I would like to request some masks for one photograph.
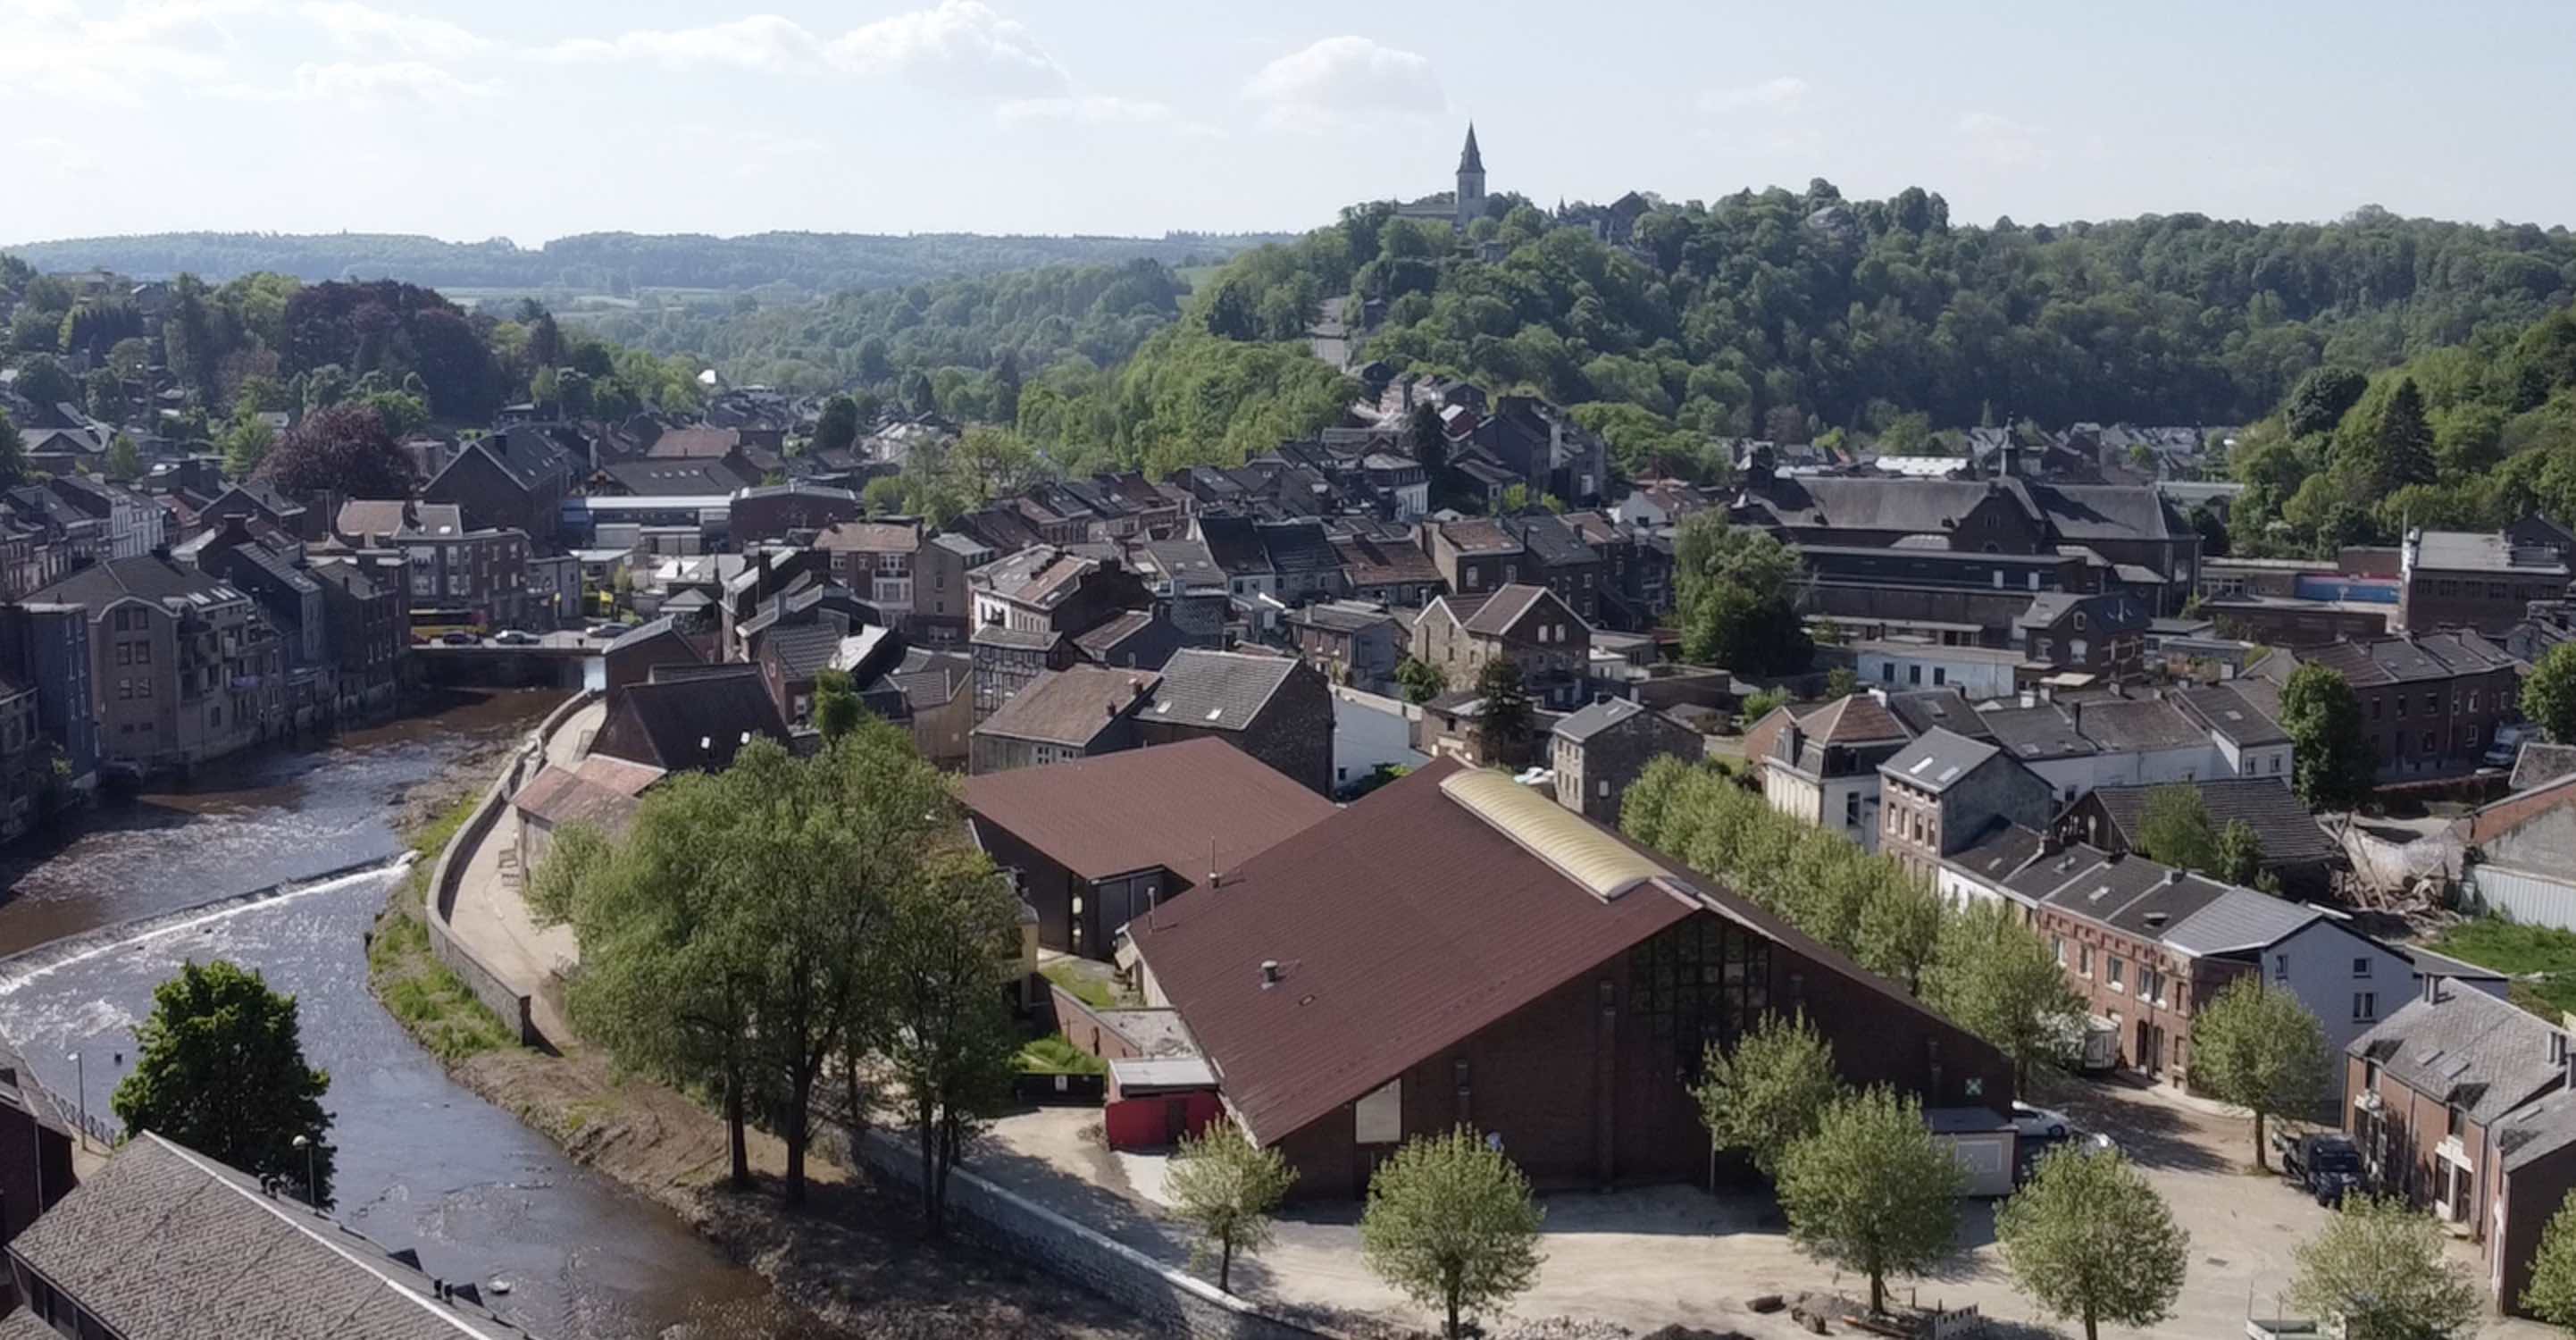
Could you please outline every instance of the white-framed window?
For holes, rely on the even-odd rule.
[[[2352,1017],[2355,1022],[2368,1022],[2375,1021],[2377,1017],[2375,992],[2354,992]]]
[[[2372,976],[2373,960],[2366,956],[2354,958],[2352,962],[2352,976],[2357,979],[2366,979]]]

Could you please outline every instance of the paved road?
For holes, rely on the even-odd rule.
[[[1341,371],[1349,371],[1356,352],[1344,314],[1348,300],[1345,296],[1323,300],[1318,320],[1309,334],[1310,348],[1318,359]]]

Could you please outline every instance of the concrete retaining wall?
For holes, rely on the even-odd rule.
[[[948,1200],[951,1230],[1009,1253],[1196,1340],[1312,1340],[1335,1333],[1266,1315],[1252,1304],[1118,1242],[1074,1220],[987,1181],[961,1166],[950,1174]],[[887,1132],[869,1131],[861,1142],[860,1154],[877,1174],[918,1194],[921,1176],[918,1147]]]
[[[438,856],[423,916],[434,955],[459,976],[476,998],[516,1031],[523,1045],[543,1045],[547,1041],[535,1024],[531,997],[514,989],[454,936],[450,925],[461,880],[475,850],[494,828],[519,786],[543,764],[545,744],[564,723],[597,695],[587,690],[567,700],[547,716],[537,731],[535,749],[515,755]]]

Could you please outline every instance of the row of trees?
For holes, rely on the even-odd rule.
[[[1007,1102],[1017,1045],[1006,1000],[1017,955],[1017,901],[986,859],[957,841],[963,818],[951,786],[898,729],[874,719],[837,720],[838,734],[810,759],[755,740],[723,774],[677,776],[649,794],[622,842],[577,827],[562,833],[530,884],[530,905],[541,919],[573,927],[584,959],[568,1000],[574,1025],[624,1064],[715,1097],[730,1130],[732,1182],[751,1184],[746,1128],[757,1119],[786,1145],[785,1199],[803,1201],[813,1113],[828,1091],[855,1131],[873,1109],[893,1112],[910,1128],[921,1153],[925,1216],[935,1232],[942,1225],[947,1177],[984,1121]]]

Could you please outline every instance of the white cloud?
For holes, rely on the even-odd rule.
[[[827,39],[792,19],[765,13],[696,28],[630,31],[608,38],[574,38],[534,52],[541,59],[569,63],[651,63],[677,69],[717,66],[764,71],[832,71],[862,78],[899,80],[971,96],[1039,98],[1065,95],[1069,85],[1064,71],[1024,25],[1002,16],[978,0],[942,0],[936,7],[890,16]]]
[[[1961,116],[1956,124],[1964,152],[1970,159],[1998,169],[2019,169],[2040,166],[2049,158],[2040,128],[2028,126],[1996,113],[1973,111]]]
[[[270,0],[167,0],[132,5],[100,20],[83,17],[88,7],[65,0],[0,0],[0,100],[13,93],[140,106],[145,90],[159,84],[207,82],[221,77],[227,69],[227,54],[239,45],[225,19],[270,12]]]
[[[450,106],[490,98],[499,91],[491,84],[468,81],[443,68],[419,60],[376,63],[335,62],[326,64],[306,63],[294,70],[291,82],[283,86],[231,84],[213,90],[217,95],[243,101],[336,103],[369,109],[393,101],[412,100],[435,106]]]
[[[1160,102],[1103,95],[1068,96],[1015,99],[1000,103],[995,110],[996,119],[1006,127],[1043,122],[1064,122],[1093,125],[1136,125],[1170,122],[1176,117],[1173,108]]]
[[[1801,78],[1783,75],[1748,86],[1709,91],[1700,97],[1702,111],[1713,113],[1759,110],[1782,112],[1793,110],[1801,104],[1809,90],[1809,85]]]
[[[836,67],[867,77],[895,76],[956,92],[975,95],[1041,97],[1063,93],[1070,84],[1063,69],[1022,23],[1003,17],[978,0],[942,0],[935,8],[896,15],[858,27],[831,42],[824,53]]]
[[[302,17],[323,29],[336,43],[346,49],[362,51],[388,48],[409,56],[437,59],[451,59],[481,52],[492,44],[486,39],[446,20],[380,10],[353,0],[309,0],[297,9]]]
[[[1269,62],[1245,85],[1244,96],[1263,107],[1263,123],[1278,128],[1314,129],[1393,114],[1425,114],[1446,111],[1446,103],[1429,58],[1357,36],[1341,36],[1323,40]]]

